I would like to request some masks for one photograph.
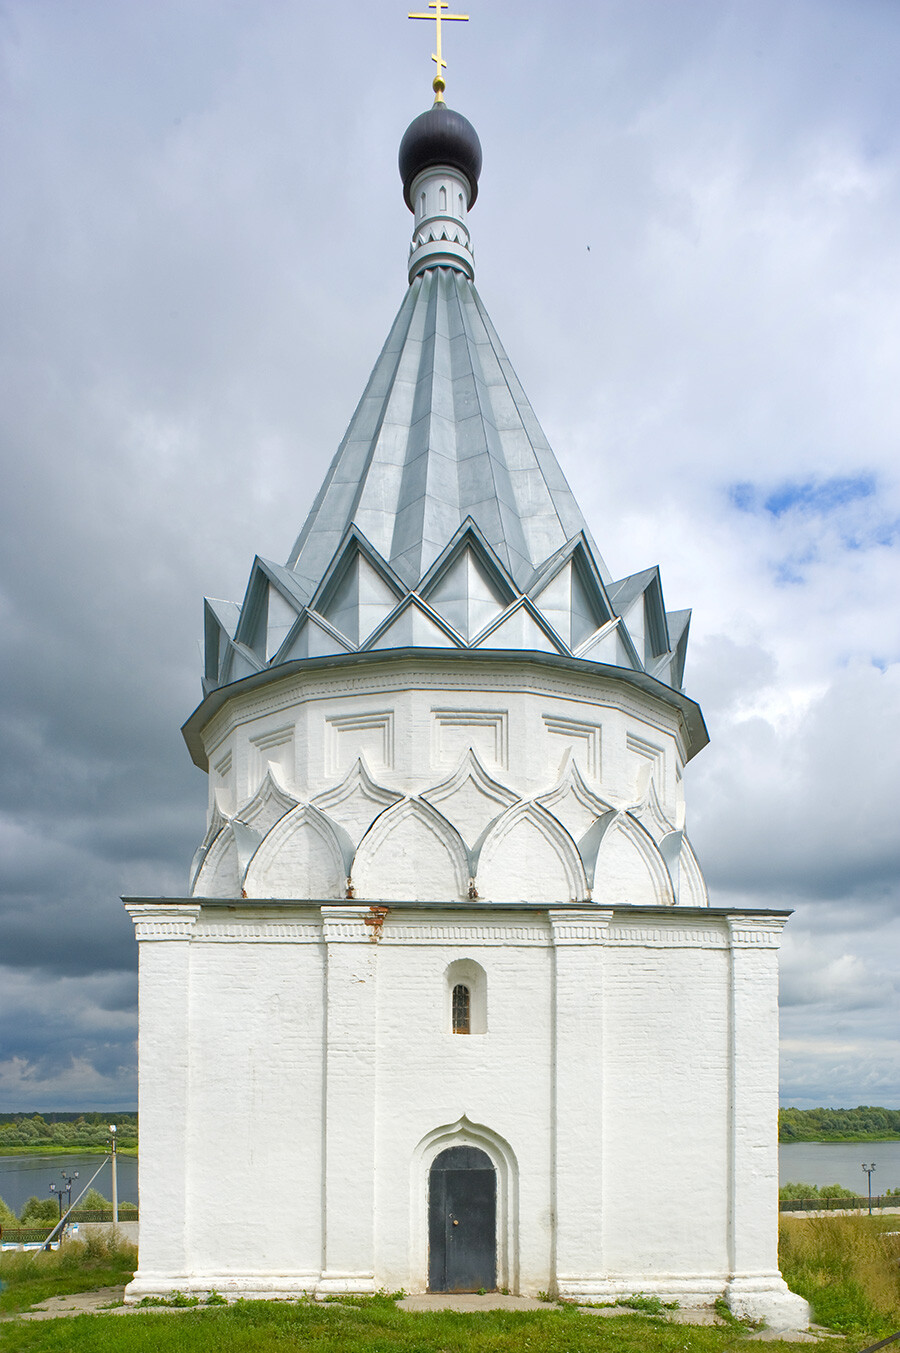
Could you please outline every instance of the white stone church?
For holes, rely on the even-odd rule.
[[[777,1269],[777,950],[786,912],[712,908],[685,826],[682,769],[708,740],[700,709],[682,691],[689,611],[666,612],[658,568],[616,580],[605,564],[476,292],[468,216],[477,193],[482,151],[474,128],[439,97],[405,132],[399,154],[405,200],[414,217],[407,293],[360,402],[286,565],[255,559],[243,604],[206,601],[204,699],[183,728],[193,760],[209,773],[209,820],[184,899],[128,899],[140,947],[140,1265],[127,1299],[173,1291],[276,1296],[495,1289],[600,1301],[638,1292],[697,1306],[724,1296],[733,1310],[785,1326],[806,1325],[807,1305],[788,1291]]]

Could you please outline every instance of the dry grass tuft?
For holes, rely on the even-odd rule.
[[[779,1232],[780,1268],[790,1288],[808,1299],[819,1322],[835,1329],[887,1334],[900,1330],[900,1235],[886,1234],[883,1220],[857,1214],[803,1218],[781,1217]]]

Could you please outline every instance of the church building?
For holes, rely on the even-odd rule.
[[[286,564],[255,558],[243,602],[206,601],[203,700],[183,728],[192,759],[209,774],[208,826],[184,898],[128,899],[140,953],[140,1261],[126,1300],[178,1291],[260,1297],[496,1289],[600,1302],[640,1292],[692,1306],[725,1298],[734,1312],[785,1327],[806,1327],[808,1307],[785,1287],[777,1266],[777,948],[787,912],[714,908],[686,830],[682,770],[708,741],[701,711],[682,689],[690,612],[666,610],[658,567],[616,578],[605,563],[476,291],[469,216],[478,192],[483,152],[472,124],[445,105],[439,67],[435,105],[412,121],[400,142],[399,171],[413,223],[406,294],[357,408]]]

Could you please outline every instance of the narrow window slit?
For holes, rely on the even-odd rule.
[[[452,997],[452,1025],[454,1034],[467,1034],[471,1032],[470,1010],[471,1000],[469,987],[463,984],[458,984],[453,988]]]

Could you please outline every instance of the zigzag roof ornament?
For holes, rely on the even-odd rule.
[[[410,285],[354,415],[285,565],[256,559],[243,605],[208,600],[203,694],[208,701],[240,682],[254,683],[302,663],[377,660],[394,651],[455,655],[526,654],[613,671],[669,699],[681,693],[690,611],[666,613],[658,567],[614,582],[474,286],[474,262],[466,216],[477,194],[482,148],[472,125],[440,101],[412,122],[401,144],[400,167],[405,199],[414,217],[409,273]],[[693,754],[707,739],[699,710],[681,695]]]

